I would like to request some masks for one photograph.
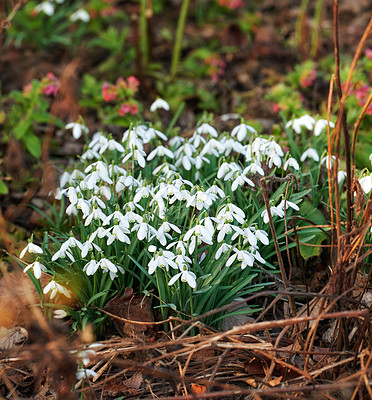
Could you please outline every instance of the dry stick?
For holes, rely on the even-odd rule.
[[[266,209],[268,214],[270,227],[274,242],[276,252],[278,260],[280,270],[283,282],[285,289],[288,289],[289,284],[285,270],[283,260],[280,251],[279,244],[277,238],[275,229],[270,209],[269,198],[267,190],[266,180],[273,178],[269,176],[268,177],[264,177],[259,181],[261,181],[262,191],[265,203]],[[289,295],[288,294],[288,298],[292,314],[292,316],[296,317],[296,308],[293,296]],[[283,178],[283,180],[288,180],[292,179],[292,174],[288,174],[287,178]]]
[[[331,110],[332,99],[333,87],[333,82],[335,77],[333,73],[331,78],[328,98],[327,107],[327,140],[329,163],[330,168],[327,168],[328,178],[329,200],[331,220],[331,254],[332,256],[334,249],[334,219],[333,204],[332,181],[331,167],[332,163],[331,164],[332,154],[331,142],[330,125],[329,126]],[[334,257],[331,256],[331,264]],[[332,263],[331,265],[332,268]]]
[[[355,148],[357,133],[362,119],[372,101],[372,91],[360,114],[354,126],[353,140],[352,145],[352,169],[354,172],[355,168]]]
[[[372,352],[370,352],[367,362],[365,366],[364,371],[362,371],[362,375],[360,377],[358,381],[358,383],[350,400],[354,400],[359,390],[359,388],[366,375],[368,368],[372,360]],[[368,383],[368,378],[367,381]]]
[[[351,173],[350,150],[350,138],[347,125],[346,116],[343,108],[340,108],[339,118],[342,123],[343,130],[344,134],[344,143],[346,162],[346,170],[347,174],[346,178],[347,194],[347,215],[346,232],[350,231],[352,224],[352,188]],[[335,74],[338,97],[341,102],[343,96],[340,79],[340,73],[339,69],[340,65],[339,54],[338,27],[338,0],[334,0],[334,50],[335,60],[336,74]],[[338,155],[337,155],[335,166],[335,185],[338,186],[337,177]],[[348,85],[345,89],[346,94],[348,90]]]

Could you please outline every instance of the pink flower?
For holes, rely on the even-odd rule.
[[[130,113],[133,115],[138,114],[139,110],[138,105],[134,103],[132,105],[131,103]]]
[[[129,113],[130,113],[131,107],[132,106],[128,103],[123,103],[125,104],[122,104],[118,111],[118,113],[120,116],[124,116]]]
[[[139,80],[133,76],[130,76],[127,78],[128,88],[134,92],[136,92],[138,87],[140,84]]]
[[[117,95],[118,95],[118,91],[117,87],[112,85],[107,82],[105,82],[103,83],[102,92],[102,96],[104,100],[104,101],[109,102],[116,99]]]
[[[53,73],[47,73],[46,77],[42,79],[41,84],[42,82],[41,92],[48,96],[53,95],[54,97],[57,95],[59,88],[60,85],[59,80]]]
[[[225,7],[226,7],[232,10],[243,7],[244,5],[244,4],[243,0],[218,0],[219,5]]]
[[[302,75],[301,76],[299,80],[301,87],[306,88],[312,86],[313,83],[316,78],[316,70],[314,69],[311,70]]]
[[[365,54],[368,59],[371,60],[372,60],[372,49],[370,48],[369,48],[365,50]]]

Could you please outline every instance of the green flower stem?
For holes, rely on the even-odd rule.
[[[181,51],[182,43],[182,39],[186,20],[189,6],[191,0],[183,0],[179,17],[178,22],[175,42],[172,55],[171,68],[170,75],[172,80],[175,76],[177,71]]]

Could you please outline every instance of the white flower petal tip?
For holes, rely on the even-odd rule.
[[[167,111],[171,110],[170,109],[169,103],[164,100],[160,98],[158,98],[151,104],[150,108],[150,112],[154,112],[159,109],[162,109]]]

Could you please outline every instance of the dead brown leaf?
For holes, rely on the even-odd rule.
[[[205,386],[193,383],[191,385],[191,390],[196,394],[200,394],[205,392],[206,391],[206,387]]]
[[[131,377],[127,379],[123,380],[120,378],[106,382],[104,387],[104,391],[105,395],[112,396],[116,396],[123,393],[128,393],[131,395],[137,395],[140,388],[143,382],[142,373],[138,372]]]
[[[126,288],[123,296],[120,298],[120,293],[108,302],[105,308],[105,310],[117,316],[126,320],[151,323],[153,320],[153,314],[147,297],[143,296],[136,296],[133,292],[133,288]],[[120,335],[125,336],[134,337],[146,331],[152,324],[137,324],[121,320],[113,317],[112,319]]]
[[[28,337],[28,333],[26,329],[23,328],[18,326],[19,327],[10,328],[0,327],[0,351],[8,350],[26,341]]]

